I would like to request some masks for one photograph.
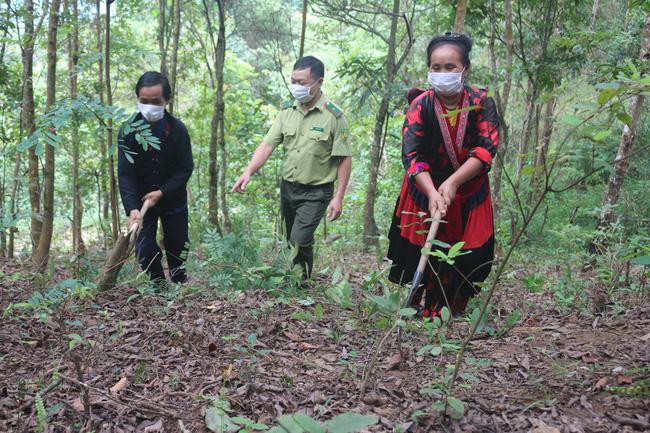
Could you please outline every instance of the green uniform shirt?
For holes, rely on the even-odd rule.
[[[305,113],[301,103],[297,101],[287,101],[282,105],[282,109],[265,137],[264,141],[274,148],[282,143],[285,151],[283,162],[282,176],[285,180],[306,185],[317,185],[334,182],[337,176],[337,170],[341,157],[351,156],[351,150],[348,141],[348,124],[341,110],[328,99],[322,92],[320,97],[311,109]]]

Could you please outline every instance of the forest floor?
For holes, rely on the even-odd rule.
[[[204,411],[217,400],[229,402],[232,414],[272,426],[276,417],[301,411],[321,421],[347,411],[375,415],[379,421],[368,431],[455,432],[516,432],[557,433],[650,431],[650,303],[644,294],[632,296],[614,309],[604,305],[599,315],[557,306],[549,289],[533,293],[522,286],[515,270],[496,296],[488,328],[472,341],[455,396],[465,403],[465,415],[459,420],[443,419],[430,411],[448,364],[454,363],[455,353],[447,349],[437,356],[417,354],[423,346],[434,343],[420,321],[410,320],[402,342],[404,357],[400,363],[395,362],[398,351],[392,334],[380,352],[361,399],[360,387],[364,370],[377,350],[377,342],[386,331],[386,320],[370,314],[362,293],[355,292],[353,308],[341,308],[322,295],[326,277],[301,297],[280,297],[258,290],[218,297],[198,281],[172,296],[123,287],[62,306],[47,325],[32,313],[16,311],[0,320],[0,431],[36,431],[38,422],[33,396],[40,391],[48,414],[42,427],[49,432],[85,431],[106,432],[205,432]],[[38,276],[22,271],[17,262],[0,261],[0,309],[25,300],[37,289]],[[457,343],[469,330],[469,320],[454,319],[446,331],[447,343]],[[353,273],[348,277],[352,288],[362,287],[363,275]],[[58,271],[57,281],[68,277],[64,271]],[[519,321],[507,323],[516,310]]]

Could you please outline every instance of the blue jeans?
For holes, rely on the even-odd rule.
[[[136,253],[140,266],[150,277],[152,281],[159,282],[164,281],[165,277],[162,266],[162,252],[156,240],[158,220],[162,223],[164,247],[167,259],[171,281],[179,283],[185,282],[187,278],[183,264],[186,260],[189,247],[188,222],[188,209],[186,204],[181,207],[169,210],[164,210],[154,207],[147,212],[143,220],[143,226],[136,243]]]

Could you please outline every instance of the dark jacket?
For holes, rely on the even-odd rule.
[[[194,168],[189,134],[183,122],[175,118],[166,111],[162,122],[152,126],[153,133],[160,139],[160,151],[150,146],[144,151],[143,146],[137,142],[134,131],[124,136],[122,126],[118,135],[118,173],[120,192],[125,212],[128,216],[131,210],[141,208],[143,196],[151,191],[160,190],[164,194],[156,206],[162,210],[171,210],[187,205],[186,185]],[[125,155],[125,149],[129,150],[134,163],[129,161]],[[142,120],[142,115],[138,113],[135,120]]]

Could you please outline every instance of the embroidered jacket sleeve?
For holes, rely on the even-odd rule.
[[[478,141],[475,146],[469,150],[469,156],[478,158],[483,164],[483,171],[484,173],[490,170],[492,165],[492,161],[496,154],[498,143],[498,135],[499,119],[495,102],[491,97],[483,96],[480,101],[477,121],[478,137]]]
[[[402,132],[402,157],[404,166],[410,178],[412,178],[419,173],[425,171],[430,170],[430,166],[425,157],[426,151],[428,145],[426,141],[425,125],[430,121],[430,114],[426,102],[430,92],[424,92],[411,102],[406,114]]]

